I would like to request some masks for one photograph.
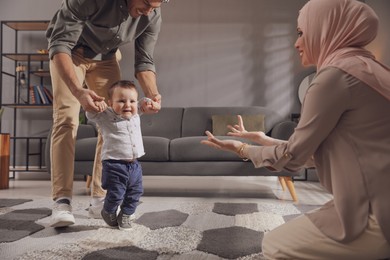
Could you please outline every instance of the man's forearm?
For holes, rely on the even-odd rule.
[[[73,95],[77,97],[77,93],[82,87],[78,79],[73,67],[73,63],[71,58],[68,54],[64,53],[58,53],[53,56],[53,60],[52,61],[57,70],[60,75],[61,78],[69,88]]]
[[[160,95],[157,88],[156,77],[155,73],[151,71],[141,71],[143,72],[138,72],[136,76],[138,81],[140,84],[145,96],[154,100],[155,97],[160,97]]]

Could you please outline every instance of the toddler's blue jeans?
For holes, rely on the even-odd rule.
[[[130,215],[134,213],[140,198],[143,193],[142,174],[142,168],[138,161],[129,162],[118,160],[102,160],[103,167],[102,172],[102,188],[107,190],[107,192],[104,203],[104,210],[109,213],[115,213],[118,207],[121,206],[121,209],[124,214]]]

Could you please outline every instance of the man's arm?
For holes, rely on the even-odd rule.
[[[135,75],[146,97],[150,98],[153,102],[147,107],[144,107],[144,113],[154,113],[158,112],[161,108],[161,96],[158,90],[156,76],[156,72],[153,56],[155,47],[161,27],[161,12],[160,8],[153,11],[156,15],[152,22],[148,27],[135,41]]]
[[[51,60],[56,53],[66,53],[71,55],[71,51],[74,47],[80,37],[85,26],[85,22],[87,18],[94,10],[95,6],[86,3],[87,0],[68,0],[63,2],[60,8],[54,16],[51,21],[46,32],[46,36],[48,40],[49,57]]]
[[[52,63],[56,67],[56,71],[58,71],[62,80],[63,80],[70,90],[72,94],[76,97],[85,111],[94,111],[98,113],[99,109],[93,101],[101,101],[105,99],[97,95],[94,91],[82,88],[82,85],[76,75],[71,57],[65,53],[58,53],[53,56]]]
[[[86,3],[86,0],[69,0],[63,2],[60,9],[53,18],[46,32],[49,44],[49,56],[52,61],[52,63],[71,92],[75,96],[86,111],[99,111],[93,101],[100,101],[104,99],[98,96],[95,92],[84,89],[75,72],[71,56],[71,50],[76,44],[84,28],[86,17],[95,10],[95,6]]]
[[[146,97],[151,99],[153,101],[150,103],[144,103],[146,106],[143,105],[142,108],[143,112],[148,113],[154,113],[158,112],[161,108],[161,96],[158,91],[156,81],[156,76],[154,72],[150,71],[142,71],[137,73],[137,78]]]

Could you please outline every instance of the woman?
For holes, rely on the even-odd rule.
[[[311,0],[301,9],[298,19],[298,38],[295,44],[304,66],[313,65],[317,66],[317,74],[307,91],[302,108],[300,122],[287,143],[265,137],[264,133],[247,133],[241,124],[234,127],[230,135],[255,139],[263,146],[255,146],[232,140],[219,140],[207,131],[208,139],[202,143],[221,149],[236,152],[240,157],[250,159],[256,167],[265,167],[276,171],[283,170],[297,171],[313,159],[321,184],[333,195],[333,199],[319,209],[290,221],[266,234],[263,241],[263,253],[269,259],[379,259],[390,257],[390,207],[388,201],[390,194],[390,96],[390,69],[376,60],[364,47],[376,37],[378,26],[378,18],[372,9],[365,4],[354,0]]]

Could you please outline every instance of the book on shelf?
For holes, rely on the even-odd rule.
[[[30,98],[29,100],[29,104],[37,104],[35,105],[42,104],[52,104],[53,100],[53,97],[49,89],[41,85],[35,85],[29,87],[29,94]]]
[[[39,95],[38,89],[37,86],[33,86],[33,89],[36,103],[34,104],[42,104],[42,101]]]
[[[37,86],[33,86],[36,88],[39,95],[40,99],[43,105],[44,104],[49,104],[48,97],[47,99],[46,95],[43,90],[43,86],[39,85],[35,85]]]
[[[49,89],[43,86],[42,86],[45,93],[49,101],[49,104],[52,104],[53,102],[53,96]]]
[[[34,91],[34,86],[29,86],[29,104],[37,104],[36,99],[36,97]]]

